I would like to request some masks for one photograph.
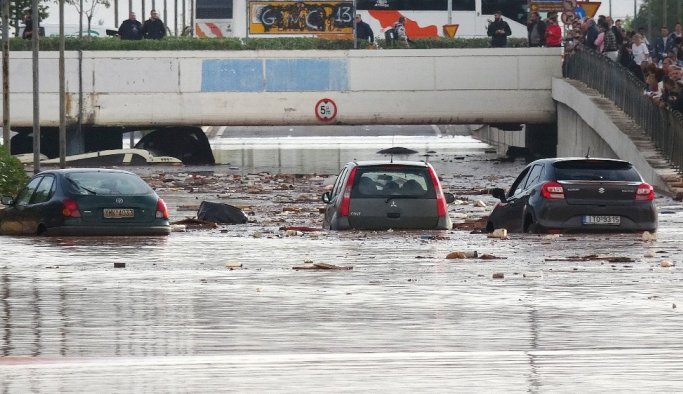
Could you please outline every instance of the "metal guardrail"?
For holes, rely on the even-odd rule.
[[[580,50],[565,57],[563,68],[564,77],[581,81],[599,92],[612,101],[635,121],[645,132],[654,143],[656,147],[669,162],[679,173],[683,173],[683,116],[680,112],[660,107],[644,94],[645,84],[634,75],[625,67],[594,51],[588,50]]]

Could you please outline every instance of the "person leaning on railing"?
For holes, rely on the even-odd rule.
[[[680,90],[675,80],[668,76],[664,76],[663,84],[661,92],[658,94],[651,95],[653,102],[657,105],[662,108],[666,108],[673,109],[677,104]]]
[[[627,41],[622,47],[619,53],[618,60],[619,63],[630,71],[640,80],[644,82],[645,78],[641,66],[636,63],[631,52],[632,51],[631,46]]]

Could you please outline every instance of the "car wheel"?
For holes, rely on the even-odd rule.
[[[491,221],[488,221],[486,225],[486,232],[489,233],[493,232],[496,229]]]
[[[528,233],[540,233],[541,231],[541,227],[534,221],[532,216],[530,215],[532,214],[527,214],[524,221],[523,232]]]
[[[45,225],[44,224],[40,224],[37,229],[36,235],[41,236],[46,235],[47,231],[47,229]]]

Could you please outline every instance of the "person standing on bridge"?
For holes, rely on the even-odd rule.
[[[507,22],[502,19],[502,11],[496,11],[493,21],[489,21],[488,29],[487,30],[487,34],[491,39],[491,47],[506,47],[507,43],[507,37],[511,35],[511,31],[510,27]]]
[[[556,14],[548,19],[545,34],[545,38],[546,46],[551,47],[561,47],[562,43],[562,32],[561,28],[558,23]]]
[[[355,36],[358,48],[364,48],[372,46],[374,43],[374,34],[372,28],[366,22],[362,21],[360,14],[356,14],[354,19],[355,25]]]
[[[136,18],[135,12],[129,12],[129,19],[123,21],[118,30],[118,34],[122,40],[139,40],[143,38],[142,29],[142,25]]]
[[[649,59],[649,52],[647,46],[642,41],[642,37],[638,34],[633,35],[632,52],[634,59],[635,63],[643,68],[643,63],[647,63]]]
[[[653,57],[658,65],[662,65],[663,60],[667,57],[667,54],[673,46],[674,40],[670,39],[668,29],[665,25],[660,28],[660,36],[656,38],[655,43],[655,48],[654,52]]]
[[[33,24],[32,9],[28,9],[24,11],[23,20],[25,27],[22,33],[22,38],[26,39],[30,39],[32,38],[33,30]]]
[[[538,12],[534,11],[530,15],[529,19],[527,23],[528,37],[528,47],[541,47],[545,45],[546,29],[546,24],[542,21]]]
[[[166,29],[163,21],[159,18],[159,14],[156,10],[152,9],[151,11],[150,18],[143,24],[142,29],[143,38],[148,39],[162,39],[166,34]]]
[[[597,46],[596,46],[595,42],[600,32],[597,26],[595,21],[591,18],[586,18],[583,23],[581,28],[583,33],[583,42],[585,47],[593,50],[597,50]]]

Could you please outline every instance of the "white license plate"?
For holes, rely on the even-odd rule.
[[[105,209],[103,210],[104,218],[110,219],[127,218],[132,218],[135,216],[134,213],[134,209],[124,209],[118,208],[116,209]]]
[[[582,223],[585,225],[620,225],[620,216],[587,216],[582,216]]]

